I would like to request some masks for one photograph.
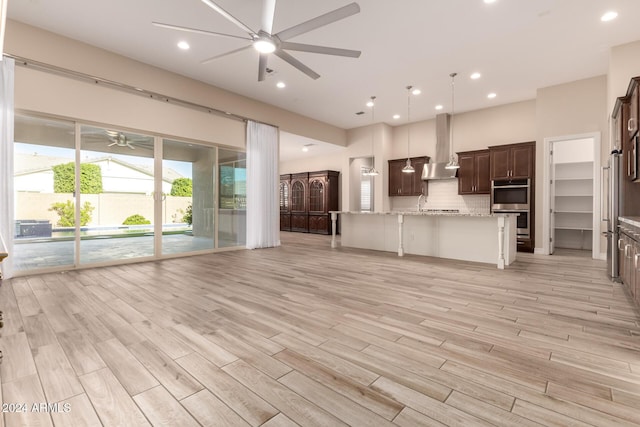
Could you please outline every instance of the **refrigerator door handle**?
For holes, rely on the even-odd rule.
[[[600,192],[601,196],[601,200],[603,200],[605,195],[604,192],[604,183],[605,171],[608,176],[609,174],[610,166],[602,166],[601,169]],[[608,222],[610,221],[609,214],[610,208],[609,210],[609,205],[610,201],[608,196],[607,198],[606,209],[606,213],[604,212],[605,208],[605,204],[600,202],[601,212],[601,220]]]

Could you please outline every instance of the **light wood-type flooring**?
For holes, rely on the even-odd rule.
[[[283,247],[232,252],[4,280],[0,288],[0,309],[5,312],[0,344],[5,356],[0,368],[3,411],[0,426],[160,426],[395,426],[489,425],[512,426],[640,426],[640,317],[622,286],[606,280],[604,262],[570,254],[547,256],[520,254],[518,261],[503,272],[489,265],[342,248],[331,249],[328,236],[282,233]]]

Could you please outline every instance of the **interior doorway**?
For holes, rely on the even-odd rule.
[[[597,259],[600,251],[600,196],[599,187],[600,183],[599,168],[599,134],[558,138],[544,140],[548,155],[546,189],[548,209],[544,209],[548,239],[548,253],[553,254],[560,250],[581,251]]]

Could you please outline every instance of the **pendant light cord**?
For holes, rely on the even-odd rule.
[[[450,73],[451,81],[451,107],[450,130],[450,161],[454,160],[453,159],[453,143],[454,139],[453,120],[455,108],[454,99],[455,99],[454,95],[455,89],[455,82],[454,80],[457,74],[458,73]]]
[[[412,86],[410,85],[406,87],[407,91],[407,100],[408,98],[407,107],[407,159],[409,162],[410,156],[410,108],[411,92]]]

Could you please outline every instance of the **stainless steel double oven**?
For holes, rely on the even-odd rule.
[[[530,199],[531,195],[529,179],[514,179],[501,181],[493,180],[491,186],[491,206],[492,212],[499,213],[517,213],[517,237],[526,239],[530,238]]]

